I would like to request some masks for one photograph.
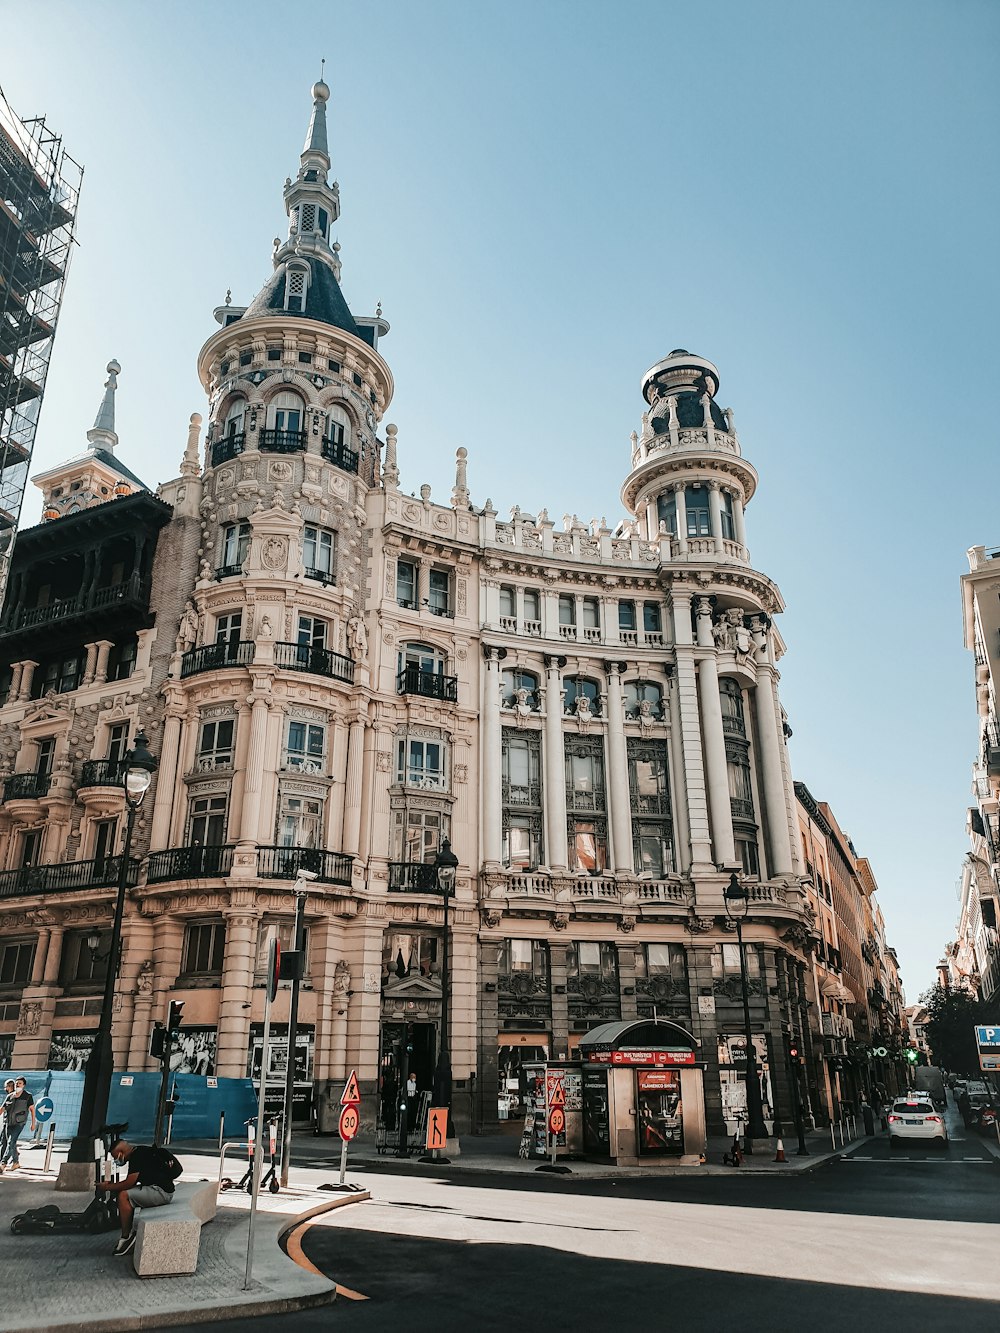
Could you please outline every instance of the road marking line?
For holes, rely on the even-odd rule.
[[[284,1234],[286,1253],[294,1262],[307,1271],[334,1283],[337,1295],[348,1299],[361,1301],[369,1299],[367,1296],[344,1286],[317,1267],[305,1254],[302,1248],[301,1237],[317,1220],[320,1216],[350,1203],[363,1201],[371,1197],[369,1191],[364,1191],[331,1200],[308,1211],[293,1221],[290,1227]]]

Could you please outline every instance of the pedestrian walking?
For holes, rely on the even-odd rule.
[[[5,1106],[7,1098],[14,1093],[15,1082],[12,1077],[5,1080],[3,1098],[0,1102],[0,1163],[5,1159],[7,1147],[7,1118]]]
[[[24,1078],[16,1078],[14,1082],[14,1091],[5,1097],[2,1107],[5,1122],[4,1133],[4,1147],[0,1162],[0,1170],[6,1171],[17,1170],[20,1166],[17,1148],[17,1141],[29,1118],[33,1132],[37,1124],[32,1096],[27,1090]]]
[[[134,1216],[136,1209],[164,1206],[173,1201],[175,1181],[181,1173],[182,1168],[176,1157],[165,1148],[131,1144],[124,1140],[120,1140],[111,1147],[111,1155],[118,1163],[127,1163],[127,1175],[120,1181],[102,1181],[97,1188],[102,1192],[116,1195],[121,1223],[121,1235],[113,1252],[117,1256],[126,1255],[133,1249],[136,1239]]]

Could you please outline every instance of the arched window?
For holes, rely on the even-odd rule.
[[[446,656],[442,650],[422,643],[403,643],[400,647],[397,657],[397,691],[402,694],[418,694],[451,702],[457,702],[457,678],[445,674]]]
[[[722,677],[719,683],[724,732],[743,738],[747,737],[741,687],[736,680],[728,677]]]
[[[633,720],[637,719],[641,716],[651,716],[657,719],[662,719],[664,713],[662,688],[657,684],[649,681],[639,680],[626,682],[624,688],[626,717]],[[647,708],[641,707],[645,703]]]
[[[502,692],[502,701],[504,706],[509,708],[522,704],[533,710],[537,710],[539,706],[538,685],[538,677],[534,674],[515,667],[501,672]]]
[[[237,396],[232,401],[227,410],[223,424],[223,437],[230,438],[243,435],[245,428],[245,415],[247,404],[245,397]]]
[[[440,675],[444,673],[446,663],[444,654],[440,649],[419,643],[408,643],[401,646],[398,656],[398,670],[402,671],[408,667],[414,667],[419,671]]]
[[[326,438],[332,444],[344,447],[349,446],[351,442],[351,419],[346,410],[337,403],[328,408]]]
[[[284,309],[291,313],[300,313],[304,312],[308,285],[309,273],[306,266],[300,264],[291,266],[286,271]]]
[[[301,432],[303,428],[304,412],[304,402],[295,392],[283,391],[275,395],[268,405],[268,424],[271,429],[281,432]]]
[[[596,681],[581,677],[567,676],[563,683],[565,692],[564,711],[571,714],[589,713],[591,715],[600,715],[601,710],[600,697],[600,686]]]

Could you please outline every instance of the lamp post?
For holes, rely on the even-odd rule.
[[[435,1071],[432,1101],[433,1106],[448,1108],[448,1132],[450,1137],[451,1123],[452,1074],[449,1045],[449,1011],[450,1003],[449,950],[449,898],[454,892],[459,861],[452,851],[450,841],[445,837],[435,860],[436,886],[443,896],[443,936],[441,982],[441,1032],[438,1058]]]
[[[98,1132],[106,1122],[113,1069],[113,1051],[111,1037],[114,998],[120,963],[123,918],[135,815],[150,785],[158,763],[148,748],[148,739],[141,729],[136,735],[133,747],[123,758],[125,797],[127,812],[126,825],[119,869],[117,896],[100,1018],[94,1044],[86,1064],[83,1094],[77,1132],[68,1150],[67,1163],[83,1163],[90,1169],[94,1159],[93,1144]]]
[[[742,925],[748,913],[749,901],[745,888],[741,884],[734,872],[724,893],[725,910],[729,919],[735,923],[739,950],[746,1051],[746,1076],[747,1125],[745,1133],[744,1153],[751,1156],[753,1152],[753,1138],[768,1138],[768,1132],[763,1118],[759,1077],[750,1014],[748,979]]]

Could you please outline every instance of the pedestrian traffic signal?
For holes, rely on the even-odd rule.
[[[176,1000],[171,1000],[169,1004],[167,1027],[168,1032],[173,1033],[180,1029],[182,1021],[182,1017],[184,1006],[184,1001]]]

